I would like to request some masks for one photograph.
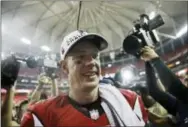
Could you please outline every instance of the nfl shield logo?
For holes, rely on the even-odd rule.
[[[98,110],[93,110],[89,111],[90,113],[90,115],[91,119],[96,120],[99,118],[99,114]]]

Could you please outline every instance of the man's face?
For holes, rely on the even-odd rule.
[[[101,72],[100,68],[99,55],[99,51],[97,47],[92,43],[90,42],[84,41],[75,45],[69,52],[66,57],[65,63],[68,76],[68,79],[71,86],[70,87],[77,90],[87,91],[92,89],[98,86],[100,73]]]

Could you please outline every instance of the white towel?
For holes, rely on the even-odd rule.
[[[119,122],[120,126],[145,126],[145,124],[143,120],[140,121],[125,98],[118,89],[113,86],[107,85],[100,85],[99,89],[99,93],[100,97],[108,102],[112,107],[109,107],[109,105],[103,101],[102,102],[101,104],[104,109],[104,110],[111,125],[111,126],[115,126],[115,124],[114,119],[113,119],[111,110],[108,108],[110,108],[116,113],[115,115]]]
[[[34,127],[43,127],[43,126],[39,119],[33,114],[32,114],[34,121]]]

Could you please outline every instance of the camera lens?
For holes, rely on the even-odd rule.
[[[128,36],[128,37],[124,39],[123,44],[123,48],[126,53],[133,54],[133,55],[137,54],[140,50],[142,46],[142,45],[141,41],[142,43],[141,39],[140,39],[137,37],[133,35],[132,35]]]

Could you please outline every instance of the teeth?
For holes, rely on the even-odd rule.
[[[89,72],[84,75],[88,76],[92,76],[96,74],[97,73],[91,72]]]

